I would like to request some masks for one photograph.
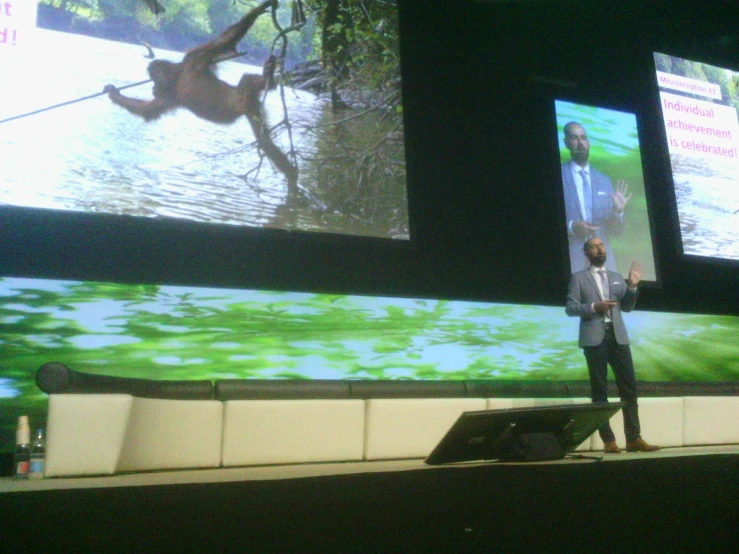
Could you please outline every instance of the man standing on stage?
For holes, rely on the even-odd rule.
[[[624,428],[626,439],[626,449],[630,452],[652,452],[661,448],[649,444],[641,438],[637,399],[637,386],[628,336],[621,312],[630,312],[634,307],[638,293],[637,286],[640,280],[640,264],[633,262],[626,280],[618,273],[604,269],[607,257],[605,244],[600,238],[591,238],[584,243],[584,253],[590,265],[587,269],[574,273],[569,282],[566,309],[567,315],[580,317],[579,334],[579,345],[583,350],[587,363],[591,386],[591,398],[594,403],[608,402],[607,387],[607,373],[609,364],[613,370],[621,401],[626,403],[623,409]],[[606,453],[621,453],[608,420],[599,429]]]
[[[585,129],[578,123],[573,121],[566,124],[564,128],[564,143],[570,154],[572,160],[561,165],[571,268],[573,272],[581,269],[581,245],[584,240],[593,237],[599,237],[605,245],[607,256],[607,270],[616,271],[616,261],[609,242],[609,235],[621,235],[624,230],[624,209],[632,194],[627,195],[628,185],[622,180],[617,181],[615,192],[612,186],[610,178],[590,166],[589,161],[590,144]]]

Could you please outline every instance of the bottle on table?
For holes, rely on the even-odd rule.
[[[35,435],[34,441],[31,445],[30,449],[29,472],[28,477],[32,479],[36,479],[43,478],[45,465],[45,439],[43,429],[38,429]]]
[[[14,461],[13,474],[16,479],[27,479],[29,474],[30,456],[30,429],[27,415],[24,415],[19,417],[16,433],[16,443],[14,455]]]

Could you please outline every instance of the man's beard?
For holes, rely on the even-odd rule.
[[[589,150],[573,150],[571,153],[572,160],[576,163],[581,165],[587,163],[589,156]]]
[[[597,267],[600,267],[604,265],[607,257],[605,251],[602,255],[600,254],[593,255],[591,258],[591,263]]]

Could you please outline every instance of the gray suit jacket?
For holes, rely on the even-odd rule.
[[[602,342],[605,334],[605,316],[594,311],[591,305],[597,301],[602,300],[594,276],[590,270],[586,269],[573,274],[570,279],[566,307],[567,315],[580,317],[579,336],[579,346],[597,346]],[[629,312],[634,308],[639,291],[629,289],[622,275],[616,272],[606,271],[612,300],[617,300],[618,304],[610,311],[616,339],[619,344],[626,345],[630,344],[625,325],[622,316],[622,312]]]
[[[613,211],[613,204],[611,196],[613,190],[610,178],[590,166],[590,176],[593,212],[590,223],[600,227],[594,236],[600,238],[605,246],[607,257],[606,270],[616,271],[615,258],[609,240],[609,234],[619,235],[623,233],[624,227],[623,218],[615,215]],[[562,164],[561,169],[567,226],[572,221],[588,221],[582,212],[578,197],[576,186],[568,163]],[[587,267],[588,263],[583,252],[584,239],[569,234],[568,240],[571,269],[573,273]]]

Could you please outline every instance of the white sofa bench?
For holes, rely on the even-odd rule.
[[[588,402],[587,398],[427,398],[188,400],[138,398],[123,394],[52,394],[49,399],[46,476],[104,475],[120,472],[174,469],[414,458],[425,458],[462,412]],[[698,397],[640,397],[640,416],[645,437],[651,442],[668,447],[739,443],[739,396],[702,396]],[[579,451],[602,450],[602,443],[596,433],[579,447]],[[620,411],[611,422],[620,444],[624,441]]]
[[[46,476],[61,476],[107,474],[121,472],[184,468],[207,468],[220,466],[223,423],[223,403],[215,400],[174,400],[139,398],[123,394],[50,394],[47,427]]]

